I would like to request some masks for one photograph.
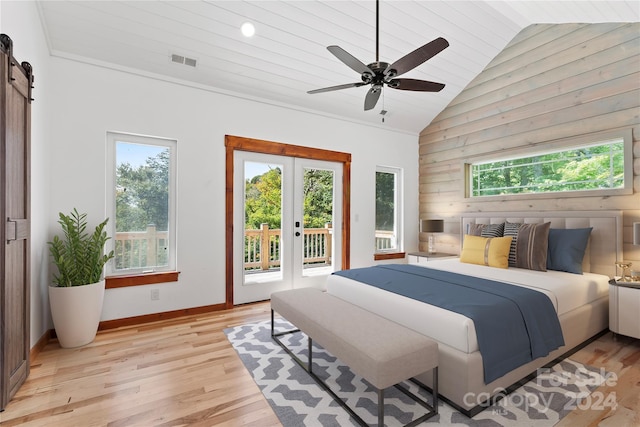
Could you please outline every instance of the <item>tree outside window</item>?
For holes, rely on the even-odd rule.
[[[376,252],[394,252],[399,251],[401,246],[399,228],[399,222],[401,205],[399,201],[400,193],[400,172],[398,169],[379,166],[376,171],[376,215],[375,246]]]
[[[113,189],[108,202],[108,208],[114,218],[111,244],[116,255],[109,269],[110,274],[133,274],[141,272],[175,270],[175,207],[171,205],[175,199],[175,141],[134,135],[108,133],[110,157],[110,182]]]
[[[576,191],[595,190],[613,190],[625,188],[625,143],[623,137],[605,142],[570,148],[564,150],[544,153],[522,157],[473,163],[469,165],[470,171],[470,197]]]

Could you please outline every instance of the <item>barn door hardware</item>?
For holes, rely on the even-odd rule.
[[[6,52],[8,64],[7,70],[8,82],[11,83],[16,80],[13,76],[13,69],[17,64],[17,63],[13,56],[13,43],[10,37],[5,34],[0,34],[0,49]],[[34,100],[32,97],[32,90],[34,87],[34,83],[33,68],[29,62],[24,61],[20,64],[28,80],[27,95],[27,102],[30,103]]]
[[[15,219],[7,218],[5,233],[7,243],[17,240],[23,240],[28,238],[28,219]]]
[[[15,80],[12,75],[13,67],[15,64],[13,61],[13,44],[11,39],[8,35],[4,34],[0,34],[0,46],[7,54],[8,65],[7,70],[9,83]]]
[[[34,87],[34,82],[33,69],[30,63],[25,61],[24,60],[21,64],[22,68],[25,70],[28,81],[28,94],[27,99],[29,103],[30,103],[35,100],[32,98],[32,91]]]

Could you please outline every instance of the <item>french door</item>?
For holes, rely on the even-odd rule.
[[[342,221],[342,163],[242,151],[234,151],[234,158],[233,283],[233,303],[238,304],[269,299],[271,293],[280,290],[309,286],[322,287],[327,275],[341,268],[342,235],[340,228]],[[338,231],[334,233],[334,224],[338,225]]]

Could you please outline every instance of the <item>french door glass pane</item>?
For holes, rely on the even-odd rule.
[[[245,195],[244,206],[245,217],[244,234],[244,283],[256,283],[282,280],[281,252],[282,198],[282,165],[246,161],[244,169]]]
[[[334,270],[332,243],[333,229],[334,171],[310,168],[304,168],[303,175],[303,254],[303,276],[326,274]]]

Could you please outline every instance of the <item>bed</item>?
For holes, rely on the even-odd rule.
[[[508,283],[514,286],[532,288],[548,296],[558,317],[565,344],[545,356],[522,365],[487,383],[483,372],[483,359],[479,349],[474,322],[465,316],[337,275],[329,276],[327,283],[327,292],[410,328],[439,342],[439,387],[444,399],[466,415],[472,416],[480,412],[493,397],[504,395],[505,390],[513,389],[522,381],[534,375],[537,369],[576,350],[608,327],[608,280],[616,274],[614,262],[622,258],[622,213],[618,211],[580,211],[558,212],[526,212],[462,214],[461,230],[468,230],[475,224],[523,223],[528,224],[540,224],[551,222],[551,229],[565,229],[592,228],[582,264],[583,275],[550,270],[545,272],[511,267],[504,269],[464,263],[457,259],[437,260],[424,264],[424,268],[453,271],[466,275]],[[431,384],[430,373],[417,379],[427,385]]]

